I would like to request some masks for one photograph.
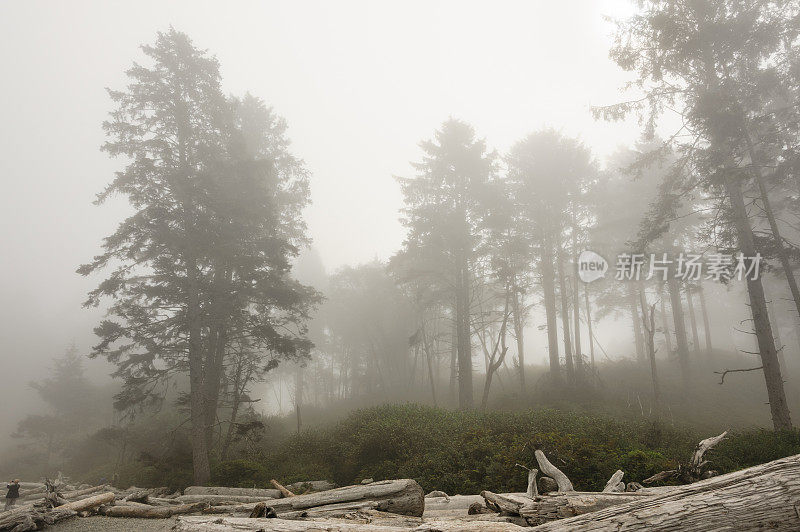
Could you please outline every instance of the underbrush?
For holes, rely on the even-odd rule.
[[[711,435],[692,428],[682,428],[645,421],[621,420],[606,416],[580,414],[555,410],[533,410],[522,412],[457,412],[412,404],[380,406],[356,411],[344,419],[327,427],[306,430],[292,435],[257,459],[229,461],[215,464],[212,481],[219,484],[247,486],[268,484],[270,478],[280,478],[287,482],[314,479],[330,479],[341,485],[356,483],[362,479],[415,478],[425,490],[440,489],[450,493],[477,493],[486,489],[499,492],[525,491],[526,475],[516,464],[534,466],[533,450],[538,447],[569,476],[578,490],[600,490],[616,468],[625,471],[625,481],[639,481],[688,459],[699,440]],[[712,468],[724,473],[800,452],[800,431],[777,433],[765,430],[737,431],[708,455]]]

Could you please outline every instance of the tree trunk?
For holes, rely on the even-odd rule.
[[[574,344],[575,360],[579,377],[581,379],[583,363],[581,345],[580,308],[579,288],[580,282],[577,273],[577,256],[575,258],[573,281],[573,289],[572,293],[573,297],[573,318]]]
[[[782,375],[786,375],[786,364],[784,352],[784,346],[781,339],[780,330],[774,309],[774,304],[772,298],[768,302],[768,317],[774,333],[774,342],[775,344],[779,362],[782,369]]]
[[[704,290],[701,281],[698,285],[698,292],[703,320],[706,353],[709,358],[712,356],[712,345],[711,332]]]
[[[795,530],[798,522],[797,509],[800,504],[800,454],[790,457],[691,484],[673,488],[660,494],[636,498],[632,501],[571,518],[550,522],[533,529],[538,532],[573,531],[578,532],[616,530],[658,532],[682,530],[707,530],[758,531],[768,529]]]
[[[555,276],[552,259],[552,251],[546,229],[543,241],[543,245],[540,268],[544,302],[546,317],[546,326],[547,332],[551,382],[556,383],[561,383],[560,365],[556,317]]]
[[[651,371],[651,380],[653,395],[653,408],[657,420],[660,419],[660,389],[658,379],[654,337],[655,335],[655,303],[648,307],[644,291],[640,291],[640,303],[645,334],[645,343]]]
[[[766,300],[761,279],[747,278],[747,285],[751,311],[753,316],[755,331],[767,389],[774,430],[790,429],[792,425],[772,331],[767,312]],[[733,213],[733,217],[737,233],[739,247],[744,257],[755,257],[757,252],[751,226],[748,220],[740,183],[734,180],[736,176],[729,176],[725,181],[726,189]]]
[[[459,410],[469,410],[473,408],[473,378],[470,323],[470,305],[469,274],[466,260],[463,260],[458,272],[456,317],[457,327],[458,388],[459,402]]]
[[[668,318],[667,316],[664,295],[663,284],[659,284],[658,288],[658,292],[660,303],[660,309],[662,329],[667,349],[669,355],[673,354],[673,350]]]
[[[590,361],[593,368],[595,368],[595,356],[593,332],[592,327],[591,310],[589,297],[588,292],[588,284],[584,284],[584,294],[586,313],[586,319],[589,339],[590,353]]]
[[[638,298],[636,294],[637,290],[636,286],[630,285],[628,291],[628,297],[629,309],[631,316],[633,328],[636,352],[637,360],[641,362],[645,360],[644,345],[644,341],[641,326],[641,320],[638,309]]]
[[[524,315],[523,317],[524,301],[520,302],[520,296],[519,289],[516,282],[516,277],[513,278],[513,297],[512,301],[513,305],[513,323],[516,342],[519,368],[519,374],[520,390],[523,394],[525,390],[525,367],[524,344]]]
[[[679,284],[674,274],[674,270],[670,267],[668,275],[667,286],[669,293],[676,338],[678,360],[681,373],[682,382],[685,390],[689,389],[691,378],[689,367],[688,343],[687,338]]]
[[[570,330],[570,324],[569,299],[565,273],[564,274],[563,258],[559,248],[556,258],[558,277],[561,308],[561,316],[565,357],[565,365],[568,383],[574,384],[575,380],[575,372]]]
[[[190,380],[190,414],[193,475],[195,484],[206,484],[210,478],[210,469],[206,421],[207,403],[205,395],[205,375],[202,345],[197,272],[197,261],[192,257],[187,260],[187,309],[188,331],[188,352]]]
[[[457,377],[457,330],[455,314],[455,308],[454,306],[453,321],[451,325],[452,331],[451,337],[450,370],[449,388],[450,398],[450,403],[455,404],[456,397]]]
[[[437,401],[434,375],[433,368],[432,354],[427,333],[423,327],[422,331],[423,337],[423,349],[424,347],[427,362],[428,376],[432,395],[432,399],[434,407],[438,406]]]
[[[700,348],[698,329],[692,294],[692,289],[688,282],[684,286],[689,314],[693,341],[693,347],[694,351],[699,352]]]

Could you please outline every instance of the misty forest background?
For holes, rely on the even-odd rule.
[[[159,32],[126,72],[127,84],[108,90],[111,103],[102,150],[118,165],[97,203],[121,196],[133,213],[107,234],[99,253],[77,269],[97,284],[84,303],[107,311],[90,354],[67,344],[29,389],[46,407],[20,420],[0,460],[2,475],[29,478],[62,473],[78,480],[128,486],[215,484],[248,486],[326,478],[345,485],[366,478],[416,478],[426,490],[468,493],[522,490],[525,480],[513,464],[531,462],[534,444],[542,446],[581,489],[599,489],[618,467],[636,482],[685,459],[698,440],[729,428],[735,431],[714,451],[713,468],[728,471],[800,452],[800,433],[792,427],[800,411],[800,298],[796,277],[800,256],[800,5],[796,1],[736,0],[644,0],[635,15],[619,22],[609,57],[634,78],[618,104],[591,109],[597,120],[639,119],[642,140],[600,161],[583,142],[552,128],[535,129],[501,154],[467,122],[450,117],[420,143],[413,174],[396,178],[402,192],[405,241],[390,258],[326,272],[302,218],[310,199],[309,170],[291,146],[289,125],[256,94],[227,95],[216,57],[177,28]],[[679,279],[614,280],[615,257],[621,253],[762,254],[762,275],[756,280]],[[586,284],[578,279],[574,259],[587,248],[611,262],[605,279]],[[91,379],[87,356],[113,367],[113,381]],[[604,327],[620,338],[611,348],[597,338]]]

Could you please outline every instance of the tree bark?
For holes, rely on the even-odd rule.
[[[525,389],[525,369],[524,336],[524,301],[520,302],[520,291],[516,279],[514,275],[512,284],[513,294],[513,323],[517,349],[517,354],[519,366],[519,373],[520,391],[524,393]]]
[[[693,348],[696,352],[700,352],[700,345],[697,322],[692,294],[692,289],[688,282],[684,286],[689,314],[693,343]]]
[[[184,489],[183,496],[196,495],[240,496],[245,496],[264,499],[265,498],[281,498],[280,490],[268,488],[244,488],[226,487],[204,486],[191,486]]]
[[[591,309],[588,291],[588,284],[584,286],[584,295],[586,311],[586,317],[589,340],[590,350],[590,361],[593,369],[595,367],[595,359],[594,340],[593,335],[591,313]]]
[[[544,304],[545,308],[551,382],[556,383],[561,383],[560,362],[556,318],[555,275],[553,266],[551,248],[546,229],[543,240],[543,246],[540,265]]]
[[[704,291],[702,283],[701,281],[698,285],[698,292],[703,320],[706,354],[710,358],[712,355],[712,340],[709,319]]]
[[[766,384],[774,430],[790,429],[792,425],[772,331],[767,312],[766,300],[761,279],[747,278],[747,285],[751,311],[753,316],[754,326]],[[739,247],[744,257],[755,257],[757,252],[751,226],[748,219],[739,181],[734,181],[735,176],[728,176],[725,180],[726,189],[733,213],[733,218],[737,233]]]
[[[633,286],[630,286],[628,292],[629,311],[630,311],[633,328],[636,352],[637,360],[641,362],[645,359],[644,352],[644,342],[641,327],[641,320],[638,309],[638,298],[636,294],[637,288]]]
[[[691,379],[689,364],[688,343],[686,331],[679,284],[674,275],[674,271],[671,267],[668,274],[667,287],[669,293],[676,339],[678,360],[680,368],[682,382],[685,390],[689,390]]]
[[[470,304],[469,273],[466,259],[462,258],[458,273],[456,302],[457,344],[458,374],[458,384],[459,406],[460,410],[469,410],[473,408],[473,386],[470,320]]]
[[[575,372],[570,330],[570,324],[569,299],[565,273],[564,274],[563,258],[559,248],[557,252],[556,258],[558,277],[561,308],[561,315],[565,360],[565,365],[567,377],[567,381],[571,384],[575,384]]]
[[[207,504],[201,502],[199,503],[170,506],[157,506],[149,507],[129,506],[125,505],[108,507],[103,514],[108,517],[137,518],[164,519],[168,518],[174,515],[200,512],[207,507]]]
[[[663,284],[659,284],[659,289],[660,311],[663,334],[669,356],[673,353],[673,350],[669,325],[669,321],[667,316],[664,295]]]

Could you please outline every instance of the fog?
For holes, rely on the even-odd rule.
[[[414,178],[422,153],[420,144],[452,118],[468,124],[502,160],[525,135],[550,128],[589,149],[596,172],[619,172],[615,161],[642,139],[642,122],[632,113],[617,121],[598,120],[591,109],[642,96],[639,89],[626,89],[637,73],[623,71],[610,56],[616,19],[628,18],[637,8],[627,0],[583,0],[571,2],[366,2],[119,2],[3,2],[0,6],[0,64],[4,65],[0,93],[0,235],[4,247],[0,267],[0,382],[6,399],[0,406],[0,447],[17,442],[9,436],[23,417],[48,409],[28,383],[46,378],[55,358],[72,345],[84,356],[99,342],[93,332],[112,300],[104,300],[98,308],[81,307],[106,274],[77,275],[76,269],[101,252],[102,241],[133,211],[125,196],[115,195],[99,206],[93,201],[124,165],[99,149],[107,138],[101,126],[115,106],[105,89],[125,89],[127,68],[145,60],[139,47],[172,28],[189,36],[195,46],[218,58],[224,95],[256,95],[287,122],[292,154],[303,160],[310,177],[310,204],[302,210],[312,244],[295,260],[297,278],[329,295],[322,277],[365,264],[390,261],[403,247],[409,232],[402,222],[404,199],[399,178]],[[750,320],[745,283],[705,283],[714,349],[727,352],[754,349],[751,334],[740,329]],[[624,306],[597,316],[595,326],[598,363],[636,358],[630,321]],[[782,325],[774,327],[794,353],[793,304],[776,258],[765,285]],[[526,364],[543,368],[548,364],[546,314],[537,294],[525,325]],[[257,413],[289,414],[293,380],[288,378],[254,386]],[[106,386],[115,367],[101,358],[85,361],[90,380]],[[658,199],[654,181],[630,206],[644,218],[648,204]],[[667,111],[655,127],[657,135],[667,138],[680,124],[680,117]],[[475,337],[473,343],[475,368],[483,373],[484,359]],[[721,363],[705,372],[704,382],[717,384],[713,371],[734,366]],[[752,374],[744,378],[763,395],[763,378]],[[787,222],[787,242],[793,242],[797,232]],[[627,240],[636,236],[635,224],[629,224]],[[697,251],[706,252],[714,246],[705,241]]]
[[[4,258],[0,265],[3,306],[0,317],[3,359],[13,361],[13,371],[4,371],[0,385],[18,395],[26,394],[26,384],[72,341],[84,352],[95,342],[91,330],[102,313],[79,308],[96,279],[84,279],[74,273],[76,267],[98,252],[98,243],[128,212],[124,198],[99,207],[91,204],[119,166],[98,150],[105,138],[100,126],[111,108],[104,88],[119,88],[125,83],[124,72],[140,56],[138,47],[172,24],[220,59],[226,93],[250,92],[265,99],[288,123],[294,152],[304,159],[312,175],[312,204],[306,212],[310,234],[327,270],[390,256],[402,243],[404,231],[397,218],[402,199],[393,176],[411,174],[409,163],[418,156],[417,144],[450,115],[470,122],[499,150],[506,150],[519,136],[543,126],[555,126],[567,134],[580,136],[601,157],[636,139],[639,131],[629,123],[599,123],[590,116],[589,105],[614,102],[627,76],[607,58],[611,27],[602,16],[622,16],[632,10],[627,2],[500,2],[489,9],[480,2],[408,2],[380,5],[370,2],[242,2],[233,7],[211,2],[110,2],[71,2],[67,3],[6,2],[0,7],[4,72],[0,100],[3,110],[0,213]],[[2,416],[13,424],[23,409],[4,402]]]

